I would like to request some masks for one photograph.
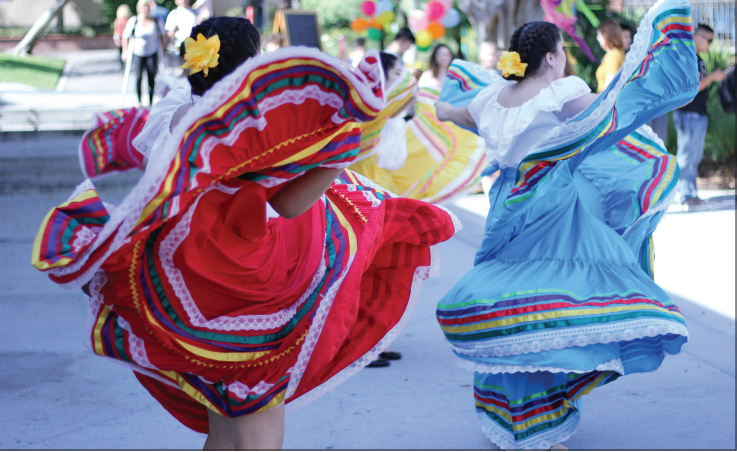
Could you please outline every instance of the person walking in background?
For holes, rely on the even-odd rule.
[[[283,47],[284,41],[283,36],[279,33],[272,33],[267,36],[265,47],[265,52],[271,52]]]
[[[132,13],[128,5],[122,4],[118,6],[116,13],[116,18],[114,22],[114,33],[113,38],[115,46],[119,49],[119,58],[121,66],[121,71],[125,71],[125,65],[123,57],[122,35],[130,18]]]
[[[169,11],[166,7],[159,5],[162,0],[150,0],[151,14],[152,16],[163,23],[166,21],[169,13]]]
[[[129,20],[123,33],[123,48],[122,57],[123,61],[127,60],[130,45],[132,58],[131,64],[136,76],[136,88],[139,104],[142,104],[142,82],[144,68],[147,74],[149,93],[149,105],[153,104],[155,80],[158,68],[158,53],[164,49],[166,37],[164,25],[152,16],[150,0],[139,0],[136,5],[138,15]]]
[[[436,46],[431,54],[429,62],[429,70],[423,73],[418,82],[420,87],[430,87],[440,90],[446,77],[447,71],[453,59],[453,55],[451,50],[446,44],[438,44]]]
[[[712,82],[721,82],[726,76],[725,72],[718,69],[707,75],[705,63],[698,54],[707,53],[714,37],[714,31],[708,26],[700,23],[694,33],[694,42],[697,54],[699,75],[699,92],[691,102],[673,112],[673,117],[677,135],[677,161],[680,168],[679,191],[682,204],[689,206],[702,204],[703,202],[697,195],[697,187],[696,182],[698,165],[702,159],[708,123],[707,110],[708,88]]]
[[[394,41],[390,43],[385,51],[388,53],[392,53],[402,58],[404,54],[409,48],[415,44],[415,38],[413,34],[409,28],[405,27],[398,30]]]
[[[357,37],[355,40],[354,49],[350,52],[349,56],[352,66],[357,67],[360,61],[362,60],[365,53],[365,45],[366,39],[363,37]]]
[[[609,84],[621,67],[625,57],[622,39],[622,29],[618,22],[611,19],[603,20],[597,29],[597,41],[601,47],[606,53],[599,67],[596,71],[596,77],[598,85],[598,92],[601,93]]]
[[[633,36],[633,28],[627,23],[621,22],[620,26],[622,30],[622,41],[624,53],[625,52],[629,51],[632,42]]]
[[[192,29],[197,23],[197,15],[194,10],[190,7],[190,0],[175,0],[177,7],[169,13],[166,19],[165,27],[169,40],[169,45],[167,48],[167,56],[170,62],[171,68],[179,68],[184,62],[180,55],[180,48],[183,42],[190,34]]]
[[[212,0],[198,0],[193,4],[193,9],[197,11],[198,23],[202,23],[204,21],[208,19],[213,15],[213,11]]]

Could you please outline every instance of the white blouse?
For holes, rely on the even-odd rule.
[[[478,126],[479,133],[486,143],[485,153],[489,164],[500,168],[517,167],[535,145],[547,136],[550,131],[561,124],[554,113],[560,111],[566,103],[587,94],[591,91],[587,84],[580,78],[571,76],[554,81],[550,86],[543,89],[534,97],[517,107],[507,108],[500,105],[497,100],[500,92],[514,82],[506,80],[486,87],[476,96],[467,109]]]

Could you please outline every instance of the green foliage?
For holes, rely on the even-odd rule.
[[[321,26],[323,30],[328,30],[334,28],[349,28],[351,21],[358,17],[362,17],[361,8],[362,0],[300,0],[300,9],[317,11]]]

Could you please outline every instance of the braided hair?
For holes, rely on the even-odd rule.
[[[552,23],[541,21],[527,23],[516,29],[511,38],[510,43],[510,51],[518,52],[522,63],[527,63],[527,65],[524,78],[513,74],[505,78],[509,80],[519,81],[538,72],[547,53],[551,53],[555,54],[558,43],[563,39],[559,28]]]
[[[260,54],[260,36],[256,28],[246,18],[232,17],[214,17],[206,20],[192,29],[190,36],[194,39],[201,33],[206,39],[218,34],[220,42],[218,65],[210,69],[207,77],[202,71],[187,76],[194,94],[201,95],[217,82],[232,72],[247,59]]]

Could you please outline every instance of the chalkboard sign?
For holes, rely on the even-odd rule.
[[[321,50],[321,40],[320,42],[321,31],[316,11],[290,10],[283,10],[281,13],[281,21],[280,27],[286,38],[287,45],[315,47]]]

